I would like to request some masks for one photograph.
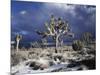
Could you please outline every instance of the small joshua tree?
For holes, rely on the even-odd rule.
[[[22,38],[22,36],[18,34],[16,36],[16,49],[18,53],[19,47],[19,43]]]
[[[90,42],[91,44],[92,38],[93,37],[91,33],[87,32],[85,32],[82,36],[82,40],[87,46]]]
[[[71,34],[71,30],[69,26],[68,21],[64,21],[60,18],[56,19],[52,14],[51,17],[49,24],[47,21],[45,24],[45,28],[46,26],[47,31],[43,32],[36,30],[37,34],[41,35],[44,39],[45,38],[49,36],[53,37],[52,38],[55,42],[56,47],[55,48],[55,53],[59,52],[58,51],[58,48],[62,42],[64,40],[62,39],[64,35],[71,36],[72,38],[73,34],[72,32]]]

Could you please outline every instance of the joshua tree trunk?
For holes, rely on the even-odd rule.
[[[19,42],[22,38],[22,36],[18,34],[16,36],[16,47],[17,53],[19,50]]]
[[[55,43],[56,45],[55,49],[55,53],[58,53],[58,50],[60,42],[59,38],[61,38],[59,36],[61,35],[57,34],[56,37]]]
[[[56,45],[55,49],[55,53],[58,53],[58,36],[56,36],[56,40],[55,41]]]
[[[63,40],[61,40],[60,46],[63,46]]]
[[[17,40],[16,49],[18,53],[19,50],[19,40]]]

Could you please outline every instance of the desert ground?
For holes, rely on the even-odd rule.
[[[96,55],[95,57],[96,53],[95,55],[96,50],[95,49],[95,45],[93,44],[87,47],[82,48],[82,50],[78,51],[73,50],[72,46],[67,46],[59,47],[58,49],[58,53],[55,53],[55,47],[51,47],[39,48],[31,48],[27,49],[23,48],[20,48],[18,52],[14,49],[15,48],[11,49],[11,74],[14,75],[20,75],[30,73],[39,73],[44,72],[42,73],[49,72],[62,72],[69,71],[86,70],[91,70],[96,68],[95,65],[96,60],[95,62]]]

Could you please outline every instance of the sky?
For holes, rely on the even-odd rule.
[[[75,37],[72,39],[69,40],[78,39],[79,39],[84,32],[91,32],[95,39],[96,31],[95,33],[96,29],[96,6],[88,5],[81,5],[71,4],[67,4],[61,3],[63,4],[58,3],[36,2],[30,2],[20,1],[16,1],[12,0],[11,5],[11,40],[15,40],[14,39],[16,35],[17,34],[21,34],[23,36],[23,40],[26,41],[33,41],[40,40],[41,38],[34,30],[36,29],[42,31],[46,30],[45,29],[44,24],[45,22],[49,22],[50,18],[50,17],[52,14],[56,17],[60,17],[66,21],[66,20],[68,21],[72,31],[74,33]],[[68,38],[63,39],[66,41],[68,41]],[[49,38],[49,42],[51,40],[53,40]]]

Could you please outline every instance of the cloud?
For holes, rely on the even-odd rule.
[[[50,10],[54,9],[59,10],[61,12],[65,13],[69,13],[73,15],[74,17],[76,14],[75,10],[76,6],[76,5],[65,4],[61,3],[44,3],[44,8],[49,9],[47,10],[52,9]]]
[[[20,11],[21,16],[22,15],[24,15],[28,12],[24,10],[22,11]]]
[[[26,31],[21,31],[20,33],[24,35],[27,35],[29,33]]]
[[[70,25],[71,25],[72,30],[77,34],[75,35],[78,35],[82,33],[83,32],[87,31],[91,31],[96,32],[94,31],[95,25],[95,14],[96,8],[92,6],[82,5],[72,5],[68,4],[52,3],[34,3],[34,2],[29,4],[28,1],[23,8],[21,5],[25,3],[20,4],[20,6],[17,6],[13,5],[13,7],[20,7],[20,10],[15,8],[17,10],[12,10],[12,12],[13,12],[17,11],[18,12],[11,15],[13,15],[12,22],[12,32],[13,32],[17,33],[16,32],[20,33],[24,35],[26,35],[26,37],[33,38],[38,38],[38,36],[34,31],[34,29],[38,29],[39,30],[44,31],[45,27],[44,29],[44,24],[47,20],[49,23],[50,17],[51,13],[52,14],[56,16],[57,17],[61,17],[65,20],[68,20]],[[26,9],[27,8],[29,9]]]

